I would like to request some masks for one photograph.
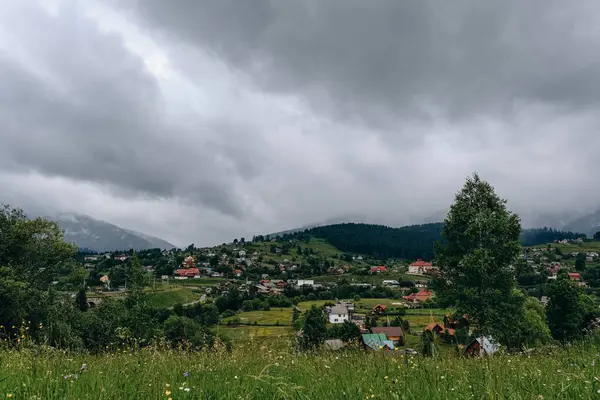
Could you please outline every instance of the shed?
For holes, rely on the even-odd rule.
[[[478,356],[491,355],[495,353],[500,350],[500,346],[493,338],[489,337],[481,337],[475,339],[468,344],[464,349],[463,354],[469,356]]]

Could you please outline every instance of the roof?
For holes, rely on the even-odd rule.
[[[348,308],[342,305],[336,305],[332,307],[330,311],[331,314],[341,315],[348,314]]]
[[[432,330],[437,326],[443,330],[443,328],[440,324],[436,322],[432,322],[425,327],[424,331],[431,330]]]
[[[344,347],[344,344],[342,340],[338,339],[333,339],[331,340],[325,340],[325,342],[324,343],[326,348],[330,350],[338,350]]]
[[[580,277],[581,275],[579,273],[569,272],[568,275],[570,277]]]
[[[424,261],[421,259],[416,259],[418,260],[409,265],[411,266],[415,266],[424,267],[428,266],[431,267],[432,265],[432,263]]]
[[[378,307],[383,309],[384,311],[386,308],[386,306],[381,304],[377,304],[377,305],[373,307],[373,309],[378,308]]]
[[[487,337],[483,337],[477,338],[472,341],[466,346],[465,345],[465,350],[470,347],[473,343],[478,342],[480,345],[482,350],[487,354],[493,354],[499,350],[500,350],[500,345],[495,342],[492,337]]]
[[[369,347],[374,350],[379,350],[385,346],[394,351],[395,347],[392,341],[387,339],[386,335],[382,333],[374,333],[372,334],[362,334],[362,338],[364,343]]]
[[[372,333],[381,333],[386,334],[387,338],[392,337],[403,337],[404,333],[402,327],[375,327],[371,328]]]

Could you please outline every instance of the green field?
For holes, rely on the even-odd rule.
[[[267,312],[262,310],[243,312],[239,313],[234,316],[224,319],[221,323],[226,324],[234,319],[239,319],[241,324],[250,325],[255,323],[258,325],[291,325],[292,307],[286,308],[273,308]]]
[[[172,289],[159,290],[149,293],[149,301],[151,305],[158,307],[171,307],[178,303],[184,304],[192,302],[200,299],[201,293],[188,288],[170,288]]]
[[[379,353],[366,353],[360,350],[299,355],[288,348],[274,348],[264,345],[235,347],[230,354],[223,350],[191,353],[163,350],[129,351],[97,356],[23,350],[1,350],[0,397],[16,399],[224,399],[399,399],[528,399],[598,399],[600,395],[600,361],[598,344],[580,344],[565,350],[555,349],[524,355],[496,355],[488,359],[468,359],[446,352],[436,359]]]

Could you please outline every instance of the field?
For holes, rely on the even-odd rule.
[[[200,299],[201,294],[198,292],[188,288],[170,288],[172,289],[159,290],[149,293],[149,301],[153,306],[162,307],[171,307],[178,303],[182,303],[183,304],[192,302]]]
[[[250,325],[255,323],[258,325],[291,325],[292,307],[286,308],[272,308],[268,311],[258,310],[239,313],[232,317],[227,318],[222,321],[222,323],[226,324],[235,318],[239,318],[240,323]]]
[[[61,352],[41,353],[25,350],[15,351],[1,350],[0,397],[16,399],[286,399],[584,399],[600,398],[600,369],[598,344],[586,343],[564,350],[546,350],[544,354],[514,355],[496,355],[488,359],[468,359],[448,354],[435,359],[379,353],[368,353],[358,350],[303,355],[295,353],[289,348],[275,350],[265,346],[241,346],[228,353],[223,349],[209,353],[187,353],[176,351],[156,351],[124,352],[100,356],[65,354]]]

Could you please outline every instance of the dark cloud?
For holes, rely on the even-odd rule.
[[[260,86],[268,90],[299,93],[308,98],[314,109],[343,118],[367,119],[370,124],[380,123],[388,127],[400,118],[431,118],[430,109],[455,118],[490,113],[511,113],[516,101],[545,102],[573,107],[591,107],[597,105],[600,81],[600,54],[591,50],[599,45],[600,35],[596,27],[600,3],[586,0],[567,5],[562,1],[527,2],[512,0],[499,2],[427,0],[413,1],[310,0],[301,2],[258,0],[250,3],[231,0],[179,1],[176,6],[159,0],[133,2],[133,7],[147,24],[176,38],[209,49],[231,64],[250,74]]]
[[[0,14],[0,187],[0,199],[39,207],[41,202],[63,211],[80,212],[178,243],[219,243],[236,237],[281,230],[347,215],[361,215],[360,219],[393,225],[417,222],[448,206],[466,176],[477,169],[517,211],[551,212],[573,208],[598,208],[600,193],[593,183],[600,164],[599,56],[599,2],[584,0],[569,4],[553,0],[543,2],[455,0],[396,1],[328,0],[282,1],[182,0],[175,3],[156,0],[22,1],[8,0]]]
[[[236,199],[236,194],[224,187],[224,182],[239,171],[246,175],[258,172],[245,165],[237,166],[236,147],[232,145],[226,147],[211,145],[210,138],[216,134],[222,138],[231,135],[225,123],[215,124],[197,119],[194,132],[186,132],[191,142],[182,141],[179,130],[165,122],[161,94],[155,78],[146,68],[143,61],[129,52],[118,35],[103,33],[77,9],[62,8],[57,16],[51,16],[41,8],[24,7],[18,21],[4,20],[6,31],[10,30],[24,54],[21,58],[0,53],[0,75],[2,82],[0,93],[0,125],[2,129],[1,166],[18,170],[34,170],[50,176],[61,176],[120,187],[122,192],[143,193],[165,197],[180,196],[230,215],[241,216],[242,206]]]

